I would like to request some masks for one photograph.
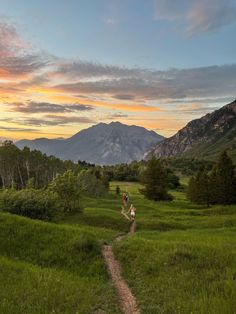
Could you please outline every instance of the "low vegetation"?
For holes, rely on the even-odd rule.
[[[45,190],[37,190],[30,188],[32,189],[14,190],[15,189],[3,190],[0,194],[0,210],[8,212],[14,214],[25,216],[33,219],[37,219],[51,221],[56,214],[59,209],[56,196],[52,192]]]

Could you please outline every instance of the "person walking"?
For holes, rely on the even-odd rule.
[[[129,196],[127,192],[125,193],[126,195],[126,205],[128,205],[129,201]]]
[[[126,193],[123,193],[122,196],[122,203],[125,208],[127,205],[127,198]]]
[[[130,214],[132,222],[133,220],[134,222],[136,215],[136,209],[132,203],[128,211],[129,215]]]

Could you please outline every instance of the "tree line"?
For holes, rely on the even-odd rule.
[[[203,205],[209,206],[215,204],[220,204],[227,205],[231,204],[236,203],[236,178],[235,167],[232,160],[229,156],[225,150],[220,156],[217,162],[210,173],[204,166],[199,170],[195,176],[192,176],[189,182],[187,193],[188,197],[192,202]]]
[[[37,150],[31,150],[26,147],[21,150],[14,145],[12,141],[5,141],[0,147],[0,210],[29,217],[35,219],[52,220],[58,212],[62,212],[66,213],[75,211],[82,212],[83,207],[81,199],[86,196],[100,197],[108,191],[109,185],[109,180],[102,167],[96,166],[81,160],[74,164],[72,161],[63,161],[53,156],[48,156]]]
[[[63,161],[53,156],[48,156],[44,154],[37,150],[31,150],[27,147],[21,150],[14,145],[12,141],[4,141],[0,147],[0,188],[10,188],[23,189],[28,185],[32,186],[36,188],[41,188],[48,185],[56,176],[56,175],[64,172],[67,170],[71,170],[78,171],[83,166],[77,165],[70,161]]]

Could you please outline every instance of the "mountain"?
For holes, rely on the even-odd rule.
[[[79,132],[73,136],[67,139],[53,139],[41,138],[33,140],[21,140],[15,143],[21,150],[25,145],[31,149],[37,149],[49,155],[53,155],[65,160],[69,159],[74,161],[83,160],[88,162],[102,165],[105,164],[110,164],[127,163],[136,160],[142,159],[144,153],[154,145],[165,138],[152,131],[149,131],[142,127],[125,125],[118,122],[112,122],[109,124],[101,123]]]
[[[228,149],[232,157],[236,160],[236,100],[231,103],[226,105],[218,110],[206,115],[199,119],[194,120],[190,122],[173,136],[157,144],[153,149],[146,153],[144,158],[147,158],[153,155],[160,158],[178,156],[192,157],[196,156],[200,158],[215,159],[219,152],[225,149]]]

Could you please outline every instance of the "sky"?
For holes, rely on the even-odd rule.
[[[236,95],[236,0],[39,0],[0,0],[0,138],[18,139],[48,137],[48,138],[69,137],[81,130],[101,122],[108,123],[115,121],[130,125],[139,125],[168,137],[174,134],[191,120],[196,119],[234,100]]]

